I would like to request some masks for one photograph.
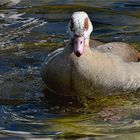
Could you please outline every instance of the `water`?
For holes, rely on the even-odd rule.
[[[87,11],[94,25],[94,32],[91,34],[96,38],[105,42],[114,41],[123,41],[132,44],[138,49],[140,49],[140,4],[139,0],[91,0],[88,2],[85,0],[67,0],[63,1],[49,0],[27,0],[1,0],[0,3],[0,95],[0,139],[9,140],[20,140],[25,139],[30,140],[43,139],[70,139],[87,140],[91,139],[100,140],[117,140],[132,139],[136,140],[140,139],[140,95],[136,93],[127,94],[122,96],[99,97],[98,99],[86,98],[63,97],[55,95],[46,89],[40,75],[40,70],[41,64],[48,53],[53,50],[60,47],[64,41],[68,39],[68,35],[66,31],[69,18],[74,11],[83,10]]]

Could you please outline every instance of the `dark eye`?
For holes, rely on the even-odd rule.
[[[73,19],[71,19],[70,22],[70,30],[73,31],[74,31],[73,26]]]
[[[88,18],[87,17],[84,21],[84,26],[85,30],[88,30],[89,26]]]
[[[84,42],[80,41],[80,45],[81,44]]]

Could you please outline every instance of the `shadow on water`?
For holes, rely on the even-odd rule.
[[[41,78],[40,73],[41,64],[48,53],[57,48],[61,47],[64,41],[68,39],[68,35],[66,31],[69,18],[74,11],[83,10],[89,13],[89,15],[94,25],[94,31],[92,35],[95,38],[105,42],[112,41],[122,41],[131,43],[139,50],[140,34],[140,4],[138,0],[126,0],[122,1],[118,0],[99,0],[90,0],[90,3],[84,0],[82,2],[79,0],[68,0],[60,2],[53,0],[36,0],[22,1],[14,0],[1,0],[0,3],[0,95],[0,139],[25,139],[29,140],[42,138],[59,139],[86,139],[105,140],[103,139],[121,140],[128,139],[128,140],[140,138],[139,130],[140,124],[140,95],[135,93],[105,97],[92,98],[88,97],[66,97],[56,95],[47,90]]]

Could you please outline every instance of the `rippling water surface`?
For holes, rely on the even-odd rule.
[[[120,96],[100,97],[97,99],[85,98],[63,97],[55,95],[46,90],[40,76],[40,70],[41,64],[48,53],[53,50],[60,47],[63,42],[68,39],[68,35],[66,31],[68,21],[71,15],[74,11],[83,10],[88,13],[94,25],[94,32],[91,34],[96,38],[105,42],[112,41],[121,41],[128,42],[138,49],[140,49],[140,0],[88,0],[65,0],[60,1],[54,0],[1,0],[0,3],[0,139],[9,140],[16,140],[25,139],[29,140],[36,139],[44,139],[48,138],[53,139],[76,139],[81,140],[85,139],[106,140],[136,140],[140,139],[140,94],[136,93]]]

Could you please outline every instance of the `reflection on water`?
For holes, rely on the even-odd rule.
[[[68,21],[71,15],[74,11],[81,10],[87,11],[94,25],[94,31],[92,35],[96,38],[106,42],[111,41],[123,41],[131,43],[139,49],[140,33],[140,4],[139,0],[107,0],[90,0],[90,2],[78,0],[67,0],[59,2],[55,0],[27,0],[1,0],[0,3],[0,79],[0,131],[0,139],[25,139],[29,140],[41,138],[60,139],[89,139],[102,140],[106,139],[121,140],[128,139],[128,140],[140,138],[139,129],[140,131],[140,96],[136,93],[132,93],[128,95],[107,97],[98,97],[98,99],[88,98],[63,97],[55,95],[46,90],[40,76],[40,67],[46,55],[51,51],[61,46],[62,42],[68,39],[68,35],[66,31]]]

